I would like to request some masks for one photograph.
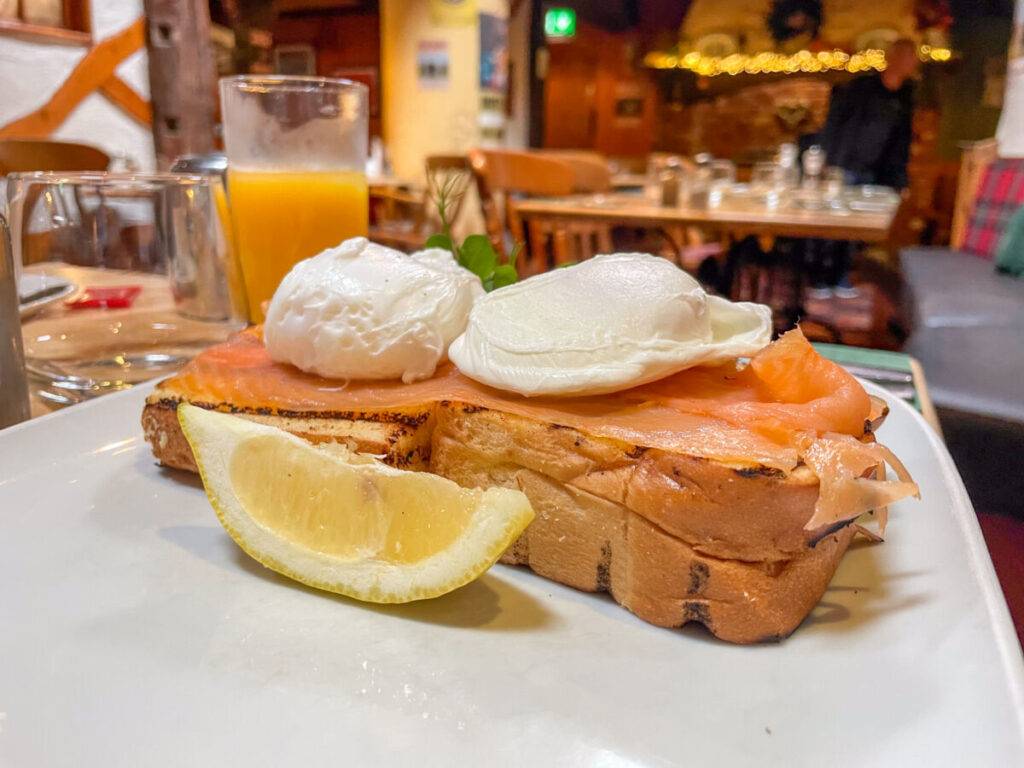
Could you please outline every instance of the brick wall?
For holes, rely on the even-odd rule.
[[[832,84],[820,78],[790,76],[774,82],[750,85],[735,92],[688,104],[660,103],[656,128],[655,145],[657,149],[691,155],[700,152],[710,152],[718,157],[736,158],[773,150],[781,143],[795,140],[797,136],[819,130],[826,116]]]

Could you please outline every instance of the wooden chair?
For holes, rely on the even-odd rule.
[[[430,186],[430,180],[449,174],[465,175],[465,184],[471,183],[472,170],[469,160],[465,155],[435,155],[427,157],[425,163],[428,182],[421,197],[415,198],[406,192],[398,191],[374,196],[377,200],[375,211],[376,223],[370,229],[369,238],[375,242],[408,252],[422,249],[424,242],[430,235],[441,231]],[[450,224],[457,221],[463,208],[465,195],[454,200],[447,213]],[[395,215],[399,207],[411,208],[411,215],[401,216]]]
[[[47,171],[104,171],[109,166],[110,158],[106,153],[94,147],[83,144],[42,140],[20,140],[9,139],[0,141],[0,176],[18,172]]]
[[[505,235],[507,230],[515,242],[526,242],[524,227],[514,207],[515,196],[565,196],[574,193],[576,176],[571,166],[562,160],[545,157],[538,153],[496,150],[472,149],[468,155],[475,178],[488,237],[499,254],[506,254]],[[499,203],[498,196],[504,197],[503,203]]]
[[[24,173],[38,171],[64,171],[73,172],[106,170],[110,161],[109,156],[101,150],[85,144],[40,140],[2,139],[0,143],[0,177],[13,173]],[[52,233],[44,232],[24,236],[22,260],[27,264],[46,259],[52,246]],[[23,206],[26,211],[33,211],[39,199],[40,190],[36,188],[31,191]]]
[[[607,159],[600,153],[582,150],[540,150],[542,156],[562,161],[569,165],[575,174],[574,191],[578,193],[598,193],[610,191],[612,187],[612,173]]]
[[[525,229],[528,233],[528,252],[519,264],[519,271],[522,276],[538,274],[552,268],[583,261],[596,255],[614,252],[610,227],[603,221],[564,217],[531,215],[525,223]],[[517,218],[523,218],[517,213]]]
[[[963,244],[967,229],[973,212],[975,200],[987,168],[998,156],[998,141],[993,138],[980,141],[960,144],[963,150],[957,188],[952,225],[951,242],[953,248],[960,248]]]

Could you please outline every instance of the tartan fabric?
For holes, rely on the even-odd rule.
[[[1024,159],[1001,158],[993,162],[986,170],[979,188],[974,207],[963,242],[962,249],[988,259],[994,258],[1000,240],[1016,210],[1024,203]]]

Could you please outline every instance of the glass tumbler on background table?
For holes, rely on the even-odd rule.
[[[753,165],[749,187],[752,195],[758,202],[762,202],[766,208],[771,210],[778,207],[785,187],[785,168],[776,162],[758,162]]]
[[[25,363],[35,404],[64,405],[174,372],[193,356],[245,326],[247,315],[245,291],[232,247],[224,186],[218,176],[163,174],[55,173],[13,174],[7,177],[6,204],[15,260],[22,264],[19,288]]]
[[[708,206],[715,207],[721,204],[724,195],[736,182],[737,173],[735,164],[730,160],[711,160],[706,166],[710,173],[708,197]]]
[[[829,206],[835,208],[841,206],[841,201],[843,194],[845,182],[845,174],[842,168],[835,167],[827,167],[824,172],[822,193],[825,201]]]
[[[687,197],[687,207],[697,210],[701,210],[721,205],[725,192],[733,187],[736,181],[736,165],[729,160],[716,160],[705,157],[697,165],[693,173]]]
[[[350,81],[319,77],[243,76],[223,78],[220,82],[226,151],[228,159],[228,186],[236,242],[247,290],[251,321],[263,322],[262,307],[294,264],[348,238],[368,234],[369,216],[366,171],[368,132],[368,99],[366,86]]]

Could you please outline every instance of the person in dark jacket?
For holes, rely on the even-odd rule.
[[[891,45],[886,56],[886,69],[882,72],[863,75],[833,89],[828,116],[819,138],[829,166],[842,168],[848,185],[878,184],[901,190],[907,187],[907,167],[912,136],[913,98],[913,79],[919,67],[917,45],[909,39],[899,39]],[[849,245],[832,241],[820,241],[811,247],[813,297],[824,298],[833,294],[842,297],[854,297],[857,293],[850,285],[848,276],[852,254]]]

